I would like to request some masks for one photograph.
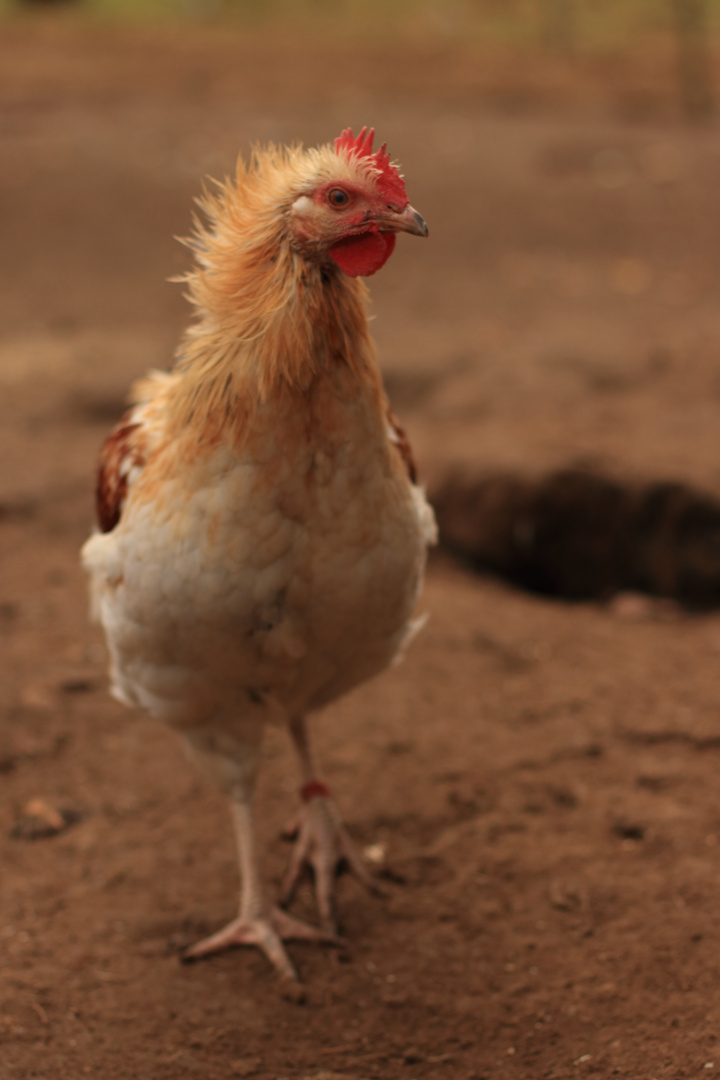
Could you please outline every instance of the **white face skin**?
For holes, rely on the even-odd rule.
[[[309,216],[313,209],[314,204],[310,198],[306,195],[301,195],[292,205],[291,211],[293,215],[301,218]]]

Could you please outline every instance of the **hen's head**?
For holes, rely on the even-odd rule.
[[[410,206],[403,180],[396,166],[392,164],[384,145],[373,153],[374,131],[364,128],[356,138],[349,128],[329,146],[308,153],[305,157],[307,172],[300,194],[294,199],[290,208],[290,229],[295,244],[306,256],[323,261],[329,258],[351,277],[372,275],[381,268],[394,249],[397,231],[427,237],[428,230],[423,218]]]

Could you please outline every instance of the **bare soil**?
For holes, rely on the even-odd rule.
[[[411,199],[431,224],[427,244],[405,237],[385,270],[372,281],[377,337],[391,393],[431,488],[452,468],[535,477],[569,465],[595,466],[629,481],[679,480],[720,495],[719,411],[720,148],[716,127],[684,128],[676,116],[669,49],[663,45],[629,60],[586,63],[482,53],[458,44],[335,44],[225,35],[216,30],[110,32],[69,21],[8,24],[0,37],[0,552],[0,711],[2,894],[0,901],[0,1075],[4,1078],[267,1078],[528,1080],[593,1076],[657,1080],[712,1076],[720,1070],[720,789],[718,785],[720,615],[693,616],[653,600],[570,605],[529,595],[435,557],[422,604],[432,617],[404,664],[329,709],[315,724],[324,771],[356,840],[382,854],[386,896],[379,900],[342,878],[339,899],[346,949],[291,948],[308,991],[304,1006],[283,1000],[265,958],[247,949],[184,968],[177,950],[232,916],[238,881],[226,803],[187,762],[174,735],[108,699],[102,638],[89,622],[78,550],[91,525],[94,458],[134,376],[167,363],[188,313],[179,287],[165,281],[188,265],[173,236],[188,232],[192,201],[204,174],[222,175],[253,140],[324,142],[349,124],[373,123],[403,164]],[[271,732],[259,801],[267,874],[276,888],[288,855],[278,832],[296,805],[296,778],[283,734]],[[296,908],[312,917],[308,889]]]

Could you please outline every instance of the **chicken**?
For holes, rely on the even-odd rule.
[[[384,147],[373,153],[373,132],[346,130],[331,146],[256,149],[250,164],[199,202],[207,218],[189,242],[198,264],[185,278],[196,313],[170,373],[154,372],[134,386],[131,408],[103,445],[97,480],[98,529],[82,548],[95,608],[105,630],[111,663],[112,694],[127,705],[141,707],[181,733],[192,756],[231,797],[241,876],[240,914],[223,929],[187,950],[189,960],[241,943],[260,946],[284,980],[298,979],[283,942],[290,939],[336,940],[333,881],[342,861],[369,887],[374,883],[343,826],[327,785],[318,777],[305,718],[396,661],[421,621],[413,618],[429,544],[435,540],[434,516],[417,482],[408,440],[388,406],[366,315],[365,277],[377,272],[393,251],[398,231],[426,237],[427,225],[409,204],[403,180]],[[294,823],[297,840],[278,906],[269,905],[259,871],[252,808],[264,729],[271,722],[287,725],[299,758],[302,805]],[[312,867],[321,929],[300,921],[287,911],[302,870]]]

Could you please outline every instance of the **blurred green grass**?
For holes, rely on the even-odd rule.
[[[547,48],[584,53],[622,50],[637,45],[642,40],[673,30],[672,0],[73,0],[25,3],[20,0],[0,0],[0,17],[18,17],[28,11],[63,10],[67,17],[92,21],[213,23],[241,28],[275,26],[293,32],[347,34],[369,37],[405,36],[496,41],[518,46]],[[708,26],[713,34],[720,32],[720,0],[706,0]]]

